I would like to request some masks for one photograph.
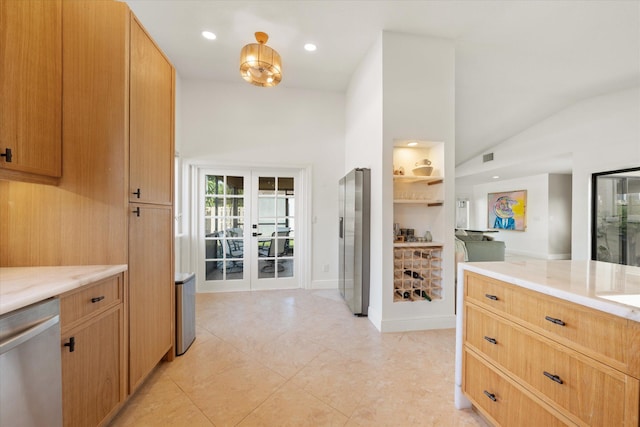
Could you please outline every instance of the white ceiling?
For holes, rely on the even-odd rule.
[[[577,101],[598,95],[640,85],[640,0],[472,1],[398,1],[289,0],[285,1],[125,0],[174,64],[182,79],[206,79],[240,83],[239,54],[243,45],[254,42],[253,32],[262,30],[270,35],[268,44],[281,54],[283,62],[283,87],[345,92],[354,69],[382,30],[451,39],[456,45],[456,165],[461,163]],[[205,29],[216,33],[217,41],[206,41],[200,34]],[[312,54],[303,50],[303,44],[310,41],[318,45],[318,50]]]

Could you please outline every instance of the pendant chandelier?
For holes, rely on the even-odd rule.
[[[263,32],[256,32],[255,36],[257,43],[246,44],[241,50],[240,63],[240,73],[244,80],[254,85],[265,87],[270,87],[278,85],[282,78],[282,67],[280,55],[273,49],[266,45],[269,36]]]

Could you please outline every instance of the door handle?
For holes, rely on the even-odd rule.
[[[344,219],[343,217],[339,217],[339,237],[342,238],[344,237]]]
[[[69,347],[69,352],[74,352],[75,350],[75,337],[70,337],[69,342],[64,344],[65,347]]]
[[[260,236],[263,234],[261,233],[253,232],[252,235],[254,237]]]
[[[7,163],[13,162],[12,161],[12,152],[11,148],[6,148],[4,153],[2,153],[1,152],[0,157],[5,157]]]

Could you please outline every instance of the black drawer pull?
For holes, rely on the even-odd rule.
[[[138,199],[140,199],[141,195],[141,191],[139,187],[137,190],[138,191],[133,192],[132,194],[137,196]]]
[[[12,151],[10,148],[6,148],[4,153],[0,153],[0,157],[5,157],[5,159],[7,163],[11,163],[12,161]]]
[[[546,377],[559,384],[563,384],[563,380],[559,377],[560,376],[554,375],[545,371],[543,373]]]
[[[137,207],[134,211],[133,209],[133,213],[136,214],[137,217],[140,217],[140,213],[141,213],[140,207]]]
[[[495,394],[493,394],[485,390],[484,393],[486,396],[494,402],[497,402],[497,398],[496,398]]]
[[[545,316],[545,320],[561,326],[565,326],[565,322],[560,319],[554,318],[549,316]]]
[[[65,347],[69,347],[69,352],[74,352],[75,348],[75,339],[74,337],[70,337],[69,342],[64,344]]]
[[[96,303],[103,300],[106,297],[102,296],[97,297],[91,298],[91,302],[94,303]]]
[[[484,339],[490,343],[496,345],[494,344],[498,344],[497,343],[496,339],[486,336],[484,336]]]
[[[497,301],[498,299],[499,298],[495,295],[487,294],[485,294],[485,297],[491,300]]]

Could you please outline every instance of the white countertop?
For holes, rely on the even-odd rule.
[[[400,247],[398,248],[407,247],[436,247],[443,246],[443,242],[435,242],[431,241],[433,242],[394,242],[394,247]]]
[[[555,260],[551,261],[539,260],[532,261],[465,263],[459,265],[462,270],[472,271],[535,291],[635,321],[640,322],[640,267],[626,266],[596,261]],[[464,273],[459,272],[459,278]]]
[[[28,267],[16,267],[0,268],[0,315],[66,292],[82,286],[111,276],[127,270],[127,264],[119,265],[62,266]]]

